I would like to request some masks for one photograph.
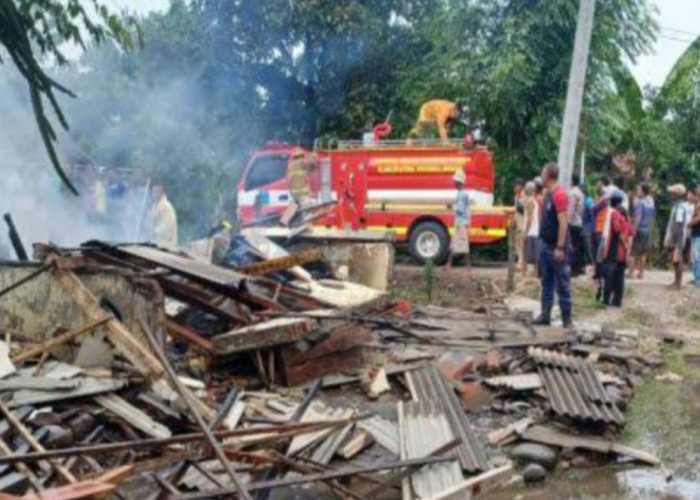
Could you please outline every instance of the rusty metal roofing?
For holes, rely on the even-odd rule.
[[[407,374],[408,382],[415,400],[423,402],[434,402],[437,406],[446,416],[454,435],[462,440],[457,450],[461,465],[464,470],[470,472],[484,471],[489,467],[484,450],[474,434],[466,414],[455,393],[453,387],[434,365],[425,365],[421,369],[415,370]]]
[[[558,352],[535,348],[530,348],[528,352],[530,356],[536,363],[550,402],[551,408],[556,414],[570,418],[600,422],[620,424],[624,424],[624,416],[606,392],[594,370],[592,364],[582,358],[573,357]]]

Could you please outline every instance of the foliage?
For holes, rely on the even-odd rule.
[[[95,0],[92,4],[96,11],[96,16],[90,16],[79,0],[0,0],[0,46],[4,46],[11,60],[27,82],[35,118],[44,144],[54,169],[70,189],[77,194],[76,190],[64,173],[57,156],[53,143],[56,139],[56,134],[46,113],[44,98],[48,101],[62,127],[67,129],[68,125],[56,98],[56,92],[72,95],[69,90],[47,75],[38,62],[36,53],[52,55],[59,64],[64,64],[66,60],[59,45],[67,42],[78,44],[85,47],[81,28],[85,30],[94,41],[100,42],[110,37],[116,40],[126,47],[131,45],[131,35],[124,25],[121,18],[111,13]],[[0,63],[4,62],[0,56]]]
[[[436,267],[434,262],[431,258],[425,262],[423,270],[424,290],[426,296],[428,301],[432,302],[434,295],[434,291],[436,280]]]
[[[155,180],[165,181],[185,228],[206,225],[221,194],[231,198],[246,155],[268,140],[283,140],[309,146],[320,136],[358,137],[368,124],[382,121],[390,114],[396,137],[406,137],[422,101],[437,97],[466,99],[474,121],[482,121],[496,155],[498,200],[509,202],[512,179],[531,176],[556,155],[577,16],[578,0],[362,0],[354,2],[326,2],[319,0],[239,0],[172,0],[169,10],[142,18],[143,49],[124,52],[109,44],[89,47],[78,65],[61,69],[57,74],[80,98],[68,103],[75,141],[99,164],[142,168]],[[681,60],[662,90],[640,89],[626,67],[650,47],[656,33],[655,9],[649,0],[609,0],[597,4],[579,146],[587,154],[588,172],[611,171],[614,155],[631,151],[637,163],[637,177],[650,168],[662,183],[681,175],[687,182],[697,174],[698,130],[696,102],[700,48],[696,42]]]

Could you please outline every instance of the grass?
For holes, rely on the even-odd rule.
[[[693,308],[689,308],[687,304],[679,304],[674,306],[674,312],[677,317],[684,319],[690,322],[700,324],[700,311]]]
[[[629,328],[635,328],[648,327],[655,324],[656,320],[655,316],[644,309],[637,307],[623,309],[622,315],[610,324],[614,328],[618,328],[622,329]]]
[[[626,413],[626,424],[620,439],[626,444],[657,454],[669,467],[692,474],[697,473],[695,469],[695,461],[700,453],[700,427],[696,424],[700,418],[700,402],[697,394],[700,389],[700,369],[683,361],[683,349],[663,348],[662,353],[666,369],[683,377],[683,381],[676,383],[670,383],[657,380],[652,376],[645,379],[641,386],[637,387]]]
[[[584,316],[580,313],[591,313],[605,309],[606,306],[600,302],[596,300],[596,290],[591,285],[571,291],[575,302],[575,310],[580,317]]]

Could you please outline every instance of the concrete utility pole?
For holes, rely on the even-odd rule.
[[[591,38],[593,28],[595,7],[595,0],[580,0],[580,5],[568,86],[566,104],[557,163],[560,169],[560,180],[562,184],[569,187],[574,165],[585,82]]]

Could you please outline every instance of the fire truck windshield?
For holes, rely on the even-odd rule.
[[[256,158],[250,168],[246,182],[246,190],[250,190],[273,183],[282,179],[286,176],[289,155],[285,154],[270,154]]]

